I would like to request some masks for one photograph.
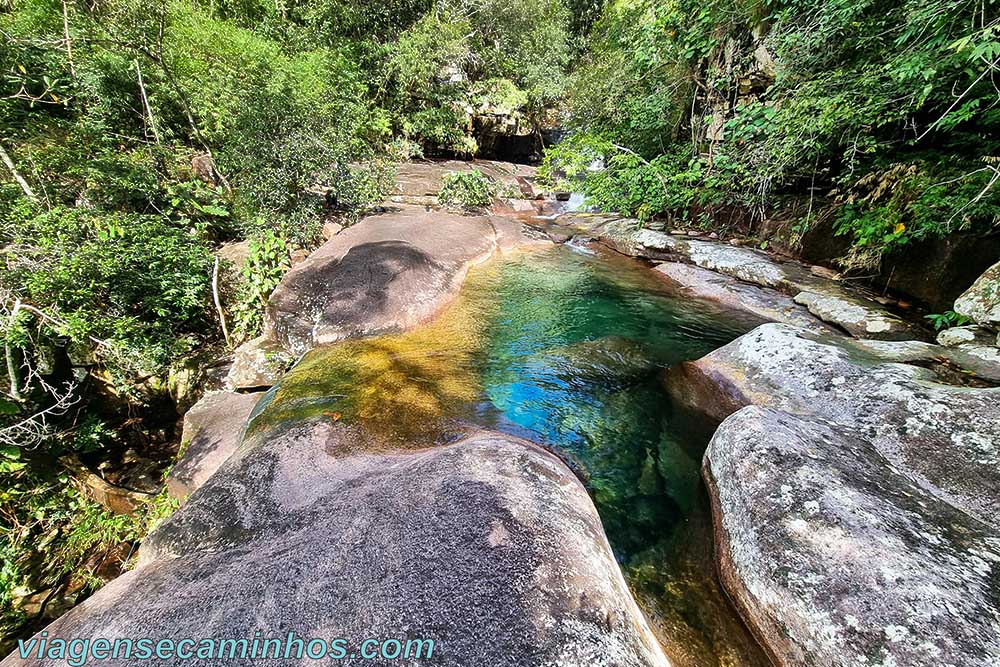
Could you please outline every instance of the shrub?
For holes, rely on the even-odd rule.
[[[203,242],[172,221],[159,216],[128,213],[102,213],[88,209],[59,207],[27,215],[6,230],[3,271],[5,286],[25,302],[49,314],[49,319],[38,319],[37,326],[47,336],[85,343],[91,336],[108,341],[112,347],[102,352],[119,354],[117,361],[151,373],[163,370],[176,355],[191,347],[189,337],[203,330],[208,314],[211,255]]]
[[[248,258],[243,268],[238,301],[235,310],[237,333],[241,338],[251,338],[257,334],[261,326],[263,310],[271,293],[278,284],[290,265],[290,247],[286,240],[271,230],[267,230],[250,240]]]
[[[850,236],[852,243],[850,253],[840,261],[846,269],[877,269],[882,256],[899,250],[910,243],[927,238],[939,238],[960,230],[969,230],[980,233],[988,232],[1000,222],[1000,191],[991,187],[995,176],[990,164],[985,165],[938,157],[932,161],[920,160],[890,164],[861,176],[844,179],[843,191],[838,191],[834,203],[837,208],[834,224],[835,234]]]
[[[470,209],[479,209],[488,207],[492,202],[498,191],[497,185],[492,179],[476,169],[463,172],[450,172],[444,175],[442,187],[438,195],[438,199],[442,204]]]
[[[579,133],[547,151],[539,171],[540,180],[551,188],[581,192],[586,195],[587,203],[601,210],[634,216],[645,222],[662,214],[676,220],[688,221],[697,213],[734,202],[739,193],[738,185],[744,174],[739,164],[723,154],[717,154],[711,162],[700,156],[692,157],[686,149],[677,149],[671,153],[657,156],[649,160],[598,135]]]

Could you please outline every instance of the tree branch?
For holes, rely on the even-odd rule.
[[[39,202],[38,198],[30,187],[26,180],[19,174],[14,163],[0,143],[0,159],[6,166],[28,199],[35,203]]]

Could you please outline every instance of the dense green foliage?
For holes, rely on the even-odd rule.
[[[0,514],[4,568],[0,589],[4,625],[16,618],[11,590],[22,596],[56,584],[66,590],[65,572],[81,566],[93,551],[142,537],[134,521],[104,515],[76,491],[56,460],[88,452],[90,466],[119,459],[126,448],[163,450],[175,438],[167,393],[169,373],[194,359],[215,357],[259,332],[262,307],[297,251],[315,246],[327,217],[348,224],[383,199],[394,179],[393,162],[424,153],[475,154],[475,116],[486,113],[532,128],[562,93],[570,54],[571,13],[562,0],[393,0],[375,5],[343,0],[274,3],[110,0],[94,3],[65,0],[0,0],[0,335],[5,363],[0,366],[0,446],[33,453],[5,462]],[[246,242],[246,262],[235,268],[213,258],[223,245]],[[457,183],[456,205],[479,206],[483,188]],[[91,532],[95,541],[83,542],[70,536]]]
[[[103,584],[105,578],[126,563],[134,553],[134,544],[177,505],[162,493],[138,516],[117,515],[87,499],[71,484],[66,473],[41,472],[30,460],[31,455],[16,447],[3,447],[0,454],[0,563],[0,630],[16,627],[25,620],[25,613],[13,605],[15,596],[41,591],[35,601],[42,602],[50,592],[66,589],[81,597]]]
[[[328,217],[348,225],[385,198],[398,160],[425,155],[473,156],[495,126],[540,142],[543,130],[568,123],[570,137],[548,151],[541,172],[556,187],[584,191],[594,205],[660,223],[773,235],[788,246],[809,229],[826,229],[851,241],[843,266],[870,273],[885,255],[916,241],[961,231],[990,232],[1000,220],[1000,22],[996,0],[722,0],[391,0],[377,4],[346,0],[284,1],[0,0],[0,335],[5,363],[0,366],[0,532],[0,632],[17,619],[15,597],[59,584],[97,552],[140,539],[146,519],[117,519],[82,497],[57,460],[87,452],[91,467],[114,460],[127,448],[169,450],[174,426],[141,426],[169,403],[167,375],[198,357],[214,358],[260,331],[261,308],[298,251],[314,246]],[[475,171],[448,176],[440,197],[445,205],[485,207],[498,186]],[[247,260],[235,268],[217,260],[222,248],[244,247]],[[940,327],[957,321],[946,312],[931,321]]]
[[[575,179],[594,158],[603,158],[609,168],[582,185],[595,204],[643,217],[664,216],[685,223],[717,224],[719,212],[738,207],[751,220],[782,218],[792,238],[820,220],[831,219],[836,233],[851,237],[854,249],[843,261],[848,268],[873,268],[882,255],[914,240],[964,230],[989,231],[1000,218],[997,154],[1000,120],[996,82],[1000,44],[997,3],[990,1],[940,0],[922,1],[850,0],[698,3],[682,0],[663,2],[621,0],[611,3],[590,34],[591,47],[571,83],[573,120],[580,135],[548,154],[549,177]]]
[[[384,85],[386,102],[399,113],[398,127],[404,135],[462,154],[473,155],[477,149],[472,120],[473,115],[515,115],[524,123],[538,122],[546,107],[561,98],[565,83],[564,70],[570,59],[568,8],[559,0],[442,0],[431,11],[405,31],[391,48]]]
[[[439,201],[445,205],[473,209],[484,208],[490,205],[498,191],[497,184],[491,179],[476,169],[466,172],[450,172],[443,177],[443,184],[438,196]]]

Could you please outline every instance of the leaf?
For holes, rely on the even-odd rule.
[[[897,234],[901,234],[906,230],[906,226],[902,223],[898,223],[894,228],[894,233]]]
[[[219,217],[226,217],[229,215],[229,211],[225,208],[219,206],[213,205],[206,205],[198,207],[201,212],[211,215]]]

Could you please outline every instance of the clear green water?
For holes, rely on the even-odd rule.
[[[709,512],[698,469],[708,435],[694,421],[674,412],[658,378],[665,367],[702,356],[745,332],[752,325],[674,293],[644,265],[612,253],[561,246],[551,250],[505,257],[472,271],[457,302],[431,325],[405,334],[342,343],[312,351],[284,379],[252,429],[317,413],[365,425],[390,447],[426,446],[450,440],[469,425],[484,426],[532,439],[559,453],[586,481],[629,584],[676,665],[761,665],[766,663],[720,593],[713,576]]]

